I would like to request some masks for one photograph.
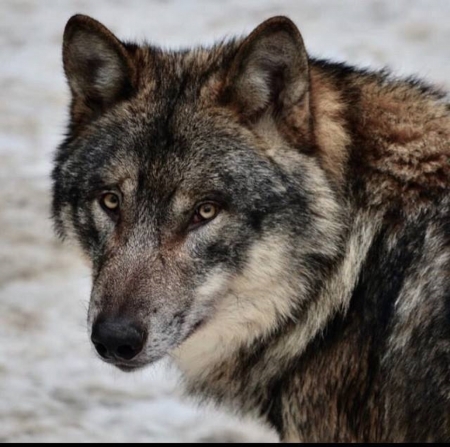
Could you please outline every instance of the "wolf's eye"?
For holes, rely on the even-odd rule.
[[[197,226],[197,225],[211,220],[216,217],[220,210],[219,206],[214,203],[208,202],[202,204],[197,208],[195,213],[192,219],[191,224],[193,226]]]
[[[104,206],[110,210],[114,210],[118,208],[119,204],[119,199],[117,195],[112,193],[106,193],[102,198],[102,202]]]
[[[119,210],[120,200],[119,196],[117,194],[108,192],[102,195],[99,200],[100,204],[102,207],[108,214],[113,216],[117,214]]]

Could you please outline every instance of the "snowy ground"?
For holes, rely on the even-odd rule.
[[[84,323],[89,290],[89,273],[72,248],[60,244],[53,236],[49,219],[49,174],[52,152],[63,134],[67,115],[68,94],[61,68],[60,49],[62,31],[68,18],[76,12],[89,14],[103,22],[122,38],[148,40],[170,47],[212,42],[215,38],[249,31],[261,21],[273,15],[287,14],[299,25],[310,53],[376,67],[390,65],[399,74],[418,73],[443,86],[450,87],[450,2],[435,0],[312,1],[248,0],[211,1],[177,0],[168,1],[122,0],[0,0],[0,198],[0,441],[221,441],[271,441],[274,435],[254,423],[244,422],[210,409],[200,410],[182,397],[174,373],[158,367],[132,375],[125,375],[106,366],[96,359],[89,344]]]

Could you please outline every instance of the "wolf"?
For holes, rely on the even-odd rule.
[[[274,17],[262,23],[250,35],[204,47],[167,51],[152,45],[123,42],[93,18],[76,14],[66,24],[63,41],[63,65],[72,96],[68,133],[55,155],[53,174],[53,218],[58,235],[76,240],[92,264],[92,291],[87,318],[91,340],[100,358],[128,373],[169,356],[180,369],[189,394],[255,417],[274,428],[282,441],[399,442],[450,441],[450,106],[444,91],[413,78],[397,79],[386,71],[369,71],[309,56],[297,26],[287,17]]]

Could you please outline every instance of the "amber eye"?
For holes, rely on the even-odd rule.
[[[216,215],[218,211],[217,206],[211,203],[207,203],[202,205],[198,208],[198,213],[202,219],[207,220],[211,219],[216,216]]]
[[[120,199],[118,195],[114,193],[106,193],[101,196],[100,201],[101,206],[106,210],[106,211],[115,213],[118,211],[120,203]]]
[[[219,206],[216,204],[208,202],[201,205],[197,208],[192,220],[192,224],[195,225],[211,220],[216,217],[220,210]]]

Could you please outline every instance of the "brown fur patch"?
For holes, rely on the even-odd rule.
[[[327,171],[336,182],[341,185],[344,180],[345,168],[348,156],[348,147],[351,141],[346,124],[346,105],[342,95],[333,84],[332,79],[324,73],[319,70],[313,68],[310,73],[311,91],[311,107],[314,119],[314,134],[316,142],[323,168]]]
[[[361,85],[361,97],[358,109],[360,116],[355,123],[356,139],[360,144],[354,147],[359,166],[354,166],[359,175],[364,175],[363,186],[367,204],[378,208],[387,206],[407,211],[420,210],[450,189],[450,114],[446,105],[430,95],[425,95],[400,81],[386,86],[373,81]]]

